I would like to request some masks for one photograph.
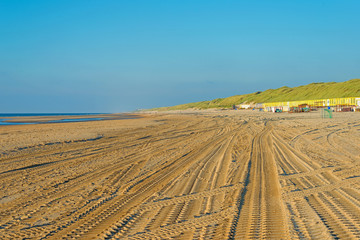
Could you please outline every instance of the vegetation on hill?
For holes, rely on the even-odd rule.
[[[342,82],[314,83],[297,87],[291,88],[285,86],[277,89],[269,89],[265,91],[241,95],[237,95],[225,98],[220,98],[208,101],[190,103],[169,107],[164,107],[153,109],[154,110],[180,110],[194,108],[198,109],[217,108],[227,108],[243,103],[259,103],[270,102],[287,101],[304,100],[328,98],[349,97],[360,97],[360,79],[353,79],[348,81]]]

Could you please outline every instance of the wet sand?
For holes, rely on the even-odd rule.
[[[333,119],[321,119],[318,112],[298,114],[279,114],[250,111],[180,111],[169,113],[144,113],[140,119],[110,120],[87,122],[0,126],[0,239],[169,239],[360,239],[360,113],[335,113]]]
[[[138,118],[141,116],[137,114],[126,114],[120,113],[118,114],[98,114],[76,115],[61,115],[39,116],[32,116],[10,117],[0,117],[0,121],[1,120],[5,123],[23,123],[27,124],[34,123],[49,123],[60,122],[65,119],[69,122],[72,120],[75,121],[80,121],[84,119],[84,121],[86,121],[85,119],[91,120],[92,119],[110,120],[127,119],[131,119]]]

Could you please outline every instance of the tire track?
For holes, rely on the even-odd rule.
[[[355,141],[359,136],[359,121],[354,118],[315,122],[304,115],[300,122],[289,115],[275,115],[242,111],[226,112],[195,113],[156,116],[157,125],[116,130],[114,123],[99,139],[92,141],[55,142],[19,148],[0,155],[1,172],[0,177],[0,239],[145,239],[227,239],[360,239],[360,167],[358,159],[360,147]],[[86,126],[91,127],[91,123],[82,123]]]
[[[234,220],[229,239],[239,238],[244,239],[259,239],[272,238],[285,239],[289,237],[286,226],[286,216],[281,201],[281,193],[274,159],[272,151],[272,141],[270,133],[272,129],[270,125],[265,125],[263,130],[255,136],[252,145],[252,150],[248,167],[248,174],[245,181],[245,186],[238,200],[238,215]]]

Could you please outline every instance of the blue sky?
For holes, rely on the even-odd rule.
[[[360,1],[311,0],[247,1],[213,1],[209,0],[187,1],[95,0],[30,1],[24,0],[0,0],[0,112],[120,112],[138,109],[172,105],[248,93],[286,85],[290,87],[316,82],[344,81],[360,77],[360,14]]]

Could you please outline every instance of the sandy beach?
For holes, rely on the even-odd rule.
[[[64,123],[0,126],[0,239],[220,239],[360,239],[360,113],[334,113],[333,119],[322,119],[319,112],[303,113],[266,113],[254,111],[184,111],[140,114],[138,119],[127,119]]]

